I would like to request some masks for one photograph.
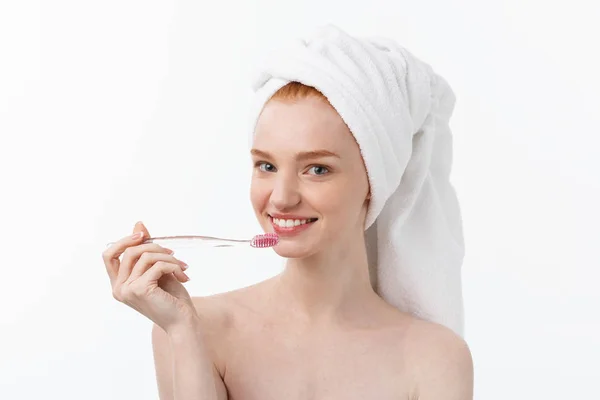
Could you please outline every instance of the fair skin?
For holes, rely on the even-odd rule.
[[[254,164],[251,191],[251,201],[259,222],[266,232],[274,231],[269,215],[288,214],[317,218],[306,230],[293,236],[282,236],[274,251],[286,260],[286,267],[280,275],[246,288],[213,296],[190,299],[181,282],[185,281],[178,259],[165,258],[165,277],[157,283],[150,279],[155,277],[113,280],[113,291],[123,292],[121,281],[139,282],[133,306],[155,322],[152,336],[160,400],[213,399],[375,399],[471,400],[473,396],[473,366],[470,352],[465,342],[445,327],[417,319],[390,306],[377,295],[370,283],[364,237],[364,221],[368,204],[369,185],[359,149],[347,126],[331,106],[319,98],[310,97],[290,104],[275,99],[266,105],[258,121],[252,156]],[[116,266],[115,258],[125,249],[130,249],[130,263],[143,252],[139,243],[125,240],[104,255],[109,269],[131,269],[125,260]],[[153,270],[149,256],[139,270]],[[141,290],[142,283],[155,287],[155,291]],[[163,257],[173,257],[163,253],[164,249],[152,248]],[[141,224],[134,228],[149,234]],[[308,153],[323,150],[333,154]],[[160,289],[166,296],[155,295]]]

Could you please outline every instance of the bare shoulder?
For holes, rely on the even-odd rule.
[[[199,316],[221,327],[225,328],[231,323],[234,315],[244,309],[250,308],[254,305],[260,303],[264,294],[264,287],[269,284],[270,280],[266,280],[240,289],[208,296],[200,297],[193,297],[192,299]]]
[[[202,323],[203,330],[210,335],[223,333],[231,323],[232,313],[231,307],[228,303],[228,296],[225,294],[213,295],[200,297],[196,296],[192,298],[196,311]]]
[[[232,327],[236,313],[236,300],[239,296],[239,292],[235,291],[200,297],[192,297],[193,304],[199,317],[202,322],[203,329],[206,334],[212,337],[222,337]]]
[[[416,319],[410,324],[406,338],[410,345],[410,351],[406,356],[411,366],[411,373],[414,384],[414,392],[413,399],[423,400],[444,398],[450,400],[471,400],[473,396],[473,361],[469,347],[465,340],[448,328],[439,324]]]
[[[242,325],[240,319],[244,314],[244,307],[248,306],[256,296],[255,293],[260,291],[260,283],[248,287],[236,290],[208,296],[196,297],[191,297],[199,318],[202,322],[202,328],[204,335],[204,339],[208,345],[212,359],[222,378],[227,368],[226,365],[232,348],[231,343],[235,341],[234,337]]]
[[[264,287],[269,284],[269,279],[240,289],[203,297],[193,297],[192,299],[199,317],[205,322],[204,326],[209,335],[223,338],[231,330],[239,327],[240,320],[250,313],[256,312],[260,309],[260,305],[264,303]]]

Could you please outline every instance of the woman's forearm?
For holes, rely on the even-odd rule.
[[[209,352],[204,340],[202,330],[198,320],[195,320],[184,327],[176,329],[168,333],[171,348],[173,373],[173,398],[176,400],[219,400],[217,388],[223,383],[216,382],[215,371]]]

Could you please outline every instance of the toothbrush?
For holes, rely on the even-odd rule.
[[[189,235],[173,236],[152,237],[145,240],[142,244],[149,243],[156,243],[160,244],[163,242],[188,245],[198,243],[205,244],[211,247],[221,247],[244,246],[249,245],[255,248],[266,248],[274,246],[279,242],[279,236],[275,233],[265,233],[256,235],[252,238],[247,240],[229,239],[206,236]],[[112,245],[116,242],[107,243],[107,247]]]

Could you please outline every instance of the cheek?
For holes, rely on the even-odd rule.
[[[332,182],[322,183],[318,185],[312,190],[308,190],[303,194],[305,199],[311,206],[330,218],[337,218],[337,216],[343,217],[346,213],[352,202],[352,193],[349,191],[347,186],[341,182]]]
[[[268,200],[270,191],[266,185],[258,180],[256,180],[253,178],[251,182],[250,189],[250,199],[254,209],[258,210],[262,209]]]
[[[334,217],[349,221],[359,215],[362,209],[363,203],[363,188],[356,182],[349,182],[341,182],[328,190],[323,197],[324,198],[323,209],[330,213]]]

